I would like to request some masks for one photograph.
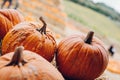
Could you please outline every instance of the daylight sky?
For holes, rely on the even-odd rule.
[[[120,0],[92,0],[95,2],[102,2],[108,5],[113,8],[120,13]]]

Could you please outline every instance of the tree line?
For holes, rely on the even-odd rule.
[[[102,14],[114,20],[119,21],[120,21],[120,13],[119,13],[112,8],[103,3],[95,3],[91,0],[69,0],[71,1],[81,5],[89,8]]]

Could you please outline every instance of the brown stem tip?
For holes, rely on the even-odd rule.
[[[11,65],[15,66],[16,65],[20,66],[22,64],[23,65],[28,62],[24,61],[23,57],[23,53],[24,47],[22,46],[20,46],[16,48],[13,56],[11,62],[10,60],[10,64],[9,62],[6,66],[11,66]]]
[[[86,43],[91,44],[93,37],[94,33],[95,32],[91,31],[87,34],[87,36],[84,41]]]
[[[42,17],[39,18],[40,20],[43,24],[42,28],[40,29],[35,29],[38,31],[42,34],[44,34],[42,33],[46,34],[46,28],[47,24],[46,23],[43,19]]]

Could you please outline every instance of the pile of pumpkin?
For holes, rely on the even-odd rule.
[[[40,18],[41,24],[37,22],[31,22],[25,21],[23,16],[18,11],[11,9],[6,9],[4,10],[0,10],[0,38],[2,45],[2,51],[0,59],[0,80],[93,80],[98,77],[103,73],[107,66],[108,62],[108,55],[103,43],[97,38],[93,36],[95,32],[91,31],[87,34],[88,35],[82,34],[74,35],[67,37],[64,39],[57,45],[56,41],[52,33],[48,28],[47,30],[47,25],[43,18],[41,16]],[[50,63],[53,59],[55,55],[55,59],[57,66],[55,67]]]

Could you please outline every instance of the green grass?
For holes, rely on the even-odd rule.
[[[94,11],[90,9],[79,5],[72,2],[68,0],[64,0],[63,5],[64,3],[65,9],[66,14],[67,12],[68,17],[69,17],[79,22],[83,25],[88,27],[93,30],[97,33],[100,33],[98,34],[102,35],[106,37],[110,37],[108,38],[114,39],[120,41],[120,35],[119,37],[120,31],[120,26],[116,24],[110,19],[105,16]]]

